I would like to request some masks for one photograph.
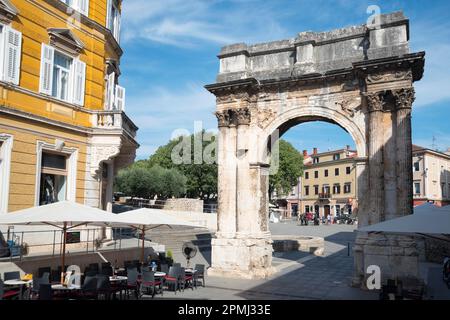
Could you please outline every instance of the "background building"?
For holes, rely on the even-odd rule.
[[[344,149],[336,150],[319,153],[316,147],[310,155],[305,151],[303,151],[304,161],[304,175],[299,180],[298,186],[294,187],[292,193],[286,198],[287,202],[288,216],[294,216],[298,213],[314,212],[318,212],[321,217],[330,215],[335,216],[337,212],[342,213],[351,214],[353,210],[357,208],[357,196],[356,171],[354,167],[354,160],[357,156],[356,151],[352,150],[348,146]]]
[[[450,155],[415,145],[413,145],[413,197],[415,206],[428,202],[432,203],[439,206],[450,205]]]
[[[121,49],[120,44],[120,22],[121,0],[0,0],[0,213],[3,214],[25,208],[63,200],[70,200],[96,207],[111,210],[113,194],[113,178],[118,169],[133,162],[138,145],[135,139],[137,128],[125,113],[125,89],[119,85]]]

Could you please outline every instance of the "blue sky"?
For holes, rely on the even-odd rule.
[[[378,5],[383,13],[402,10],[410,20],[410,47],[412,52],[426,50],[426,61],[424,78],[416,84],[416,101],[413,108],[413,142],[426,147],[432,147],[434,135],[436,147],[445,151],[450,145],[450,3],[446,1],[378,1],[272,0],[125,0],[123,7],[122,46],[125,52],[121,62],[121,84],[127,88],[127,112],[139,127],[138,140],[141,145],[137,153],[137,159],[146,158],[171,138],[173,131],[179,128],[194,132],[194,121],[202,121],[204,129],[214,129],[217,121],[213,115],[216,99],[202,87],[214,82],[219,67],[217,55],[223,45],[240,42],[253,43],[293,38],[300,31],[325,31],[346,26],[365,23],[368,17],[366,10],[369,5]],[[318,147],[321,151],[354,144],[350,136],[339,127],[321,122],[301,124],[289,130],[283,137],[292,143],[300,150]]]

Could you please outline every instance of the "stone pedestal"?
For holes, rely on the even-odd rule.
[[[352,285],[360,288],[367,289],[367,278],[371,275],[366,273],[368,267],[374,265],[379,267],[381,272],[381,284],[386,283],[387,279],[393,279],[413,281],[417,283],[421,282],[419,275],[419,250],[417,242],[414,236],[386,234],[370,234],[358,232],[357,238],[355,242],[354,250],[355,262],[354,266],[355,270]]]
[[[219,234],[217,239],[212,239],[212,266],[208,270],[208,275],[213,276],[253,279],[262,279],[267,277],[274,273],[274,268],[272,268],[272,241],[268,233],[262,234],[258,237],[247,235],[249,236],[239,235],[243,238],[221,238]]]

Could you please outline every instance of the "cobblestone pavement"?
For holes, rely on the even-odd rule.
[[[213,277],[206,277],[206,287],[199,287],[193,290],[189,289],[175,295],[174,292],[166,292],[162,298],[159,294],[155,299],[223,299],[227,300],[256,299],[377,299],[379,295],[375,292],[364,291],[350,287],[353,267],[353,256],[348,254],[348,244],[352,245],[355,237],[354,233],[355,227],[346,225],[298,226],[296,221],[269,225],[273,234],[282,235],[302,235],[319,236],[325,238],[325,253],[323,257],[318,257],[300,252],[274,253],[273,264],[279,271],[267,280],[248,280]],[[210,255],[203,253],[206,257]]]

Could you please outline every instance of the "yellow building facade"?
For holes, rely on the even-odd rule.
[[[120,59],[123,53],[120,44],[120,23],[121,1],[114,0],[0,0],[0,214],[63,200],[70,200],[111,211],[113,192],[113,178],[117,170],[133,162],[138,144],[136,140],[137,126],[125,115],[125,89],[120,84]]]
[[[306,151],[303,151],[304,159],[304,171],[303,176],[299,178],[299,182],[298,186],[294,187],[291,193],[287,198],[287,205],[288,215],[291,216],[303,213],[318,213],[320,217],[334,217],[339,213],[350,214],[354,213],[357,209],[357,179],[355,161],[357,155],[356,151],[351,150],[348,146],[347,148],[319,153],[314,149],[313,153],[309,155]]]

